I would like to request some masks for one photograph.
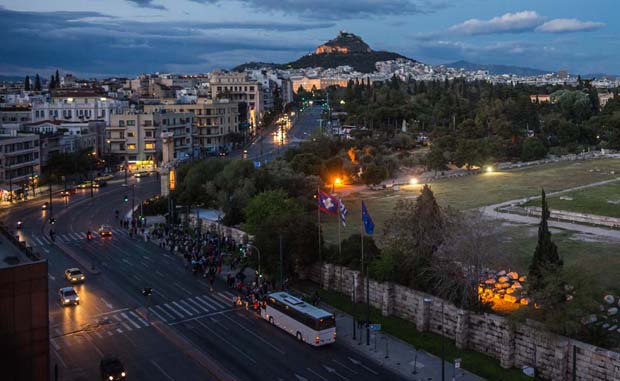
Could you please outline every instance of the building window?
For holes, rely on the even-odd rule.
[[[123,120],[119,120],[118,125],[120,127],[125,127],[125,122]]]
[[[155,147],[154,143],[146,143],[145,145],[145,149],[154,149]]]
[[[136,148],[136,144],[128,144],[127,147],[130,150],[135,150]]]
[[[146,137],[148,138],[152,137],[152,131],[146,131],[145,134]]]
[[[127,126],[135,126],[135,120],[127,120]]]
[[[133,132],[128,132],[127,135],[127,137],[135,137],[135,133]]]

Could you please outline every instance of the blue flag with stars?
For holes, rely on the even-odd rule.
[[[371,235],[374,233],[374,223],[372,220],[371,216],[370,216],[366,207],[364,201],[362,201],[362,220],[366,234]]]

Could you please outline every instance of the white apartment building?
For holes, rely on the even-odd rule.
[[[250,131],[255,132],[256,127],[258,127],[265,111],[264,102],[264,95],[262,85],[257,81],[251,78],[247,72],[227,72],[215,71],[211,75],[209,80],[211,99],[229,99],[233,101],[242,102],[246,103],[248,110],[248,120],[250,124]]]
[[[165,111],[177,113],[191,113],[193,117],[192,129],[193,141],[195,155],[200,152],[211,153],[215,153],[228,146],[227,135],[233,133],[239,133],[239,103],[225,99],[212,100],[203,98],[199,98],[196,103],[186,104],[177,103],[171,104],[144,105],[145,112],[150,113]]]
[[[20,134],[15,133],[7,135],[0,135],[0,198],[7,200],[12,197],[13,199],[21,193],[22,194],[26,191],[30,184],[31,179],[40,174],[39,140],[39,136],[35,134]]]
[[[105,125],[103,121],[75,122],[71,122],[55,120],[47,120],[43,121],[28,123],[24,124],[22,128],[25,132],[43,135],[61,135],[59,146],[59,152],[70,153],[86,149],[91,149],[99,156],[104,155],[104,140]]]
[[[122,112],[123,107],[126,103],[109,97],[104,93],[95,89],[61,89],[53,91],[50,100],[42,102],[35,102],[32,104],[31,117],[31,121],[54,120],[71,121],[75,122],[97,120],[104,120],[107,126],[109,125],[111,115]]]
[[[163,111],[151,112],[145,112],[133,110],[128,110],[120,114],[114,114],[111,118],[111,124],[106,129],[106,142],[109,146],[109,151],[114,155],[118,155],[121,160],[128,163],[131,170],[149,170],[155,168],[161,148],[160,136],[162,132],[172,132],[175,140],[175,158],[181,158],[192,154],[192,114]]]

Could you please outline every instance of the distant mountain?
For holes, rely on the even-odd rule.
[[[242,71],[245,69],[255,69],[263,67],[271,67],[285,69],[295,69],[312,67],[333,68],[340,66],[351,66],[356,70],[363,73],[370,73],[375,71],[375,62],[399,59],[407,59],[415,62],[416,61],[396,53],[384,51],[374,51],[358,36],[351,33],[341,32],[337,37],[316,48],[315,52],[305,55],[294,61],[283,64],[279,64],[255,62],[245,63],[232,69],[236,71]]]
[[[453,63],[444,64],[444,66],[455,68],[463,69],[468,71],[485,70],[492,74],[500,75],[505,74],[513,74],[523,76],[533,76],[546,74],[553,72],[537,69],[507,65],[485,64],[477,64],[461,60]]]
[[[23,81],[25,77],[21,76],[10,76],[0,75],[0,82],[10,82]],[[34,80],[34,77],[31,79]]]

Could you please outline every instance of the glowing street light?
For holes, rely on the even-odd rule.
[[[490,166],[490,165],[486,167],[486,172],[489,173],[493,173],[494,171],[494,170],[493,166]]]
[[[418,180],[416,177],[412,177],[409,182],[409,185],[413,186],[417,185],[419,181]]]
[[[336,179],[335,177],[334,184],[338,186],[342,185],[342,179],[338,177]]]
[[[340,101],[341,106],[342,105],[345,105],[346,103],[346,102],[344,99]]]

